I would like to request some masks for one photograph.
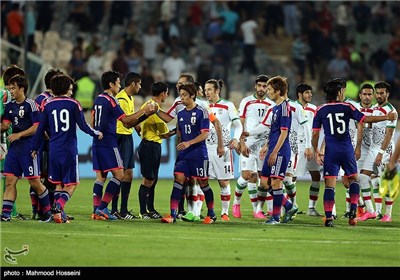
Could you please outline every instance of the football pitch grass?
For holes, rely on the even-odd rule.
[[[66,212],[76,218],[68,224],[43,223],[33,220],[1,222],[1,267],[9,267],[162,267],[306,267],[400,267],[400,208],[397,201],[393,204],[393,223],[384,223],[376,220],[360,221],[356,227],[349,226],[347,218],[342,218],[345,208],[345,188],[338,182],[336,194],[336,204],[338,217],[333,228],[326,228],[321,217],[310,217],[305,214],[297,214],[294,220],[287,224],[271,225],[261,225],[262,220],[253,218],[247,188],[242,197],[242,219],[235,219],[230,211],[231,222],[224,222],[218,219],[215,224],[207,224],[179,221],[175,224],[164,224],[157,220],[129,220],[103,221],[91,220],[92,206],[92,185],[95,179],[82,179],[78,188],[66,207]],[[155,206],[160,214],[169,214],[169,202],[172,185],[172,180],[159,180],[156,190]],[[31,213],[28,185],[26,180],[20,180],[17,186],[18,192],[17,207],[19,212],[27,216]],[[299,210],[306,213],[308,205],[308,182],[298,182],[297,189]],[[137,192],[141,181],[137,178],[133,183],[128,207],[137,215],[139,208]],[[13,251],[23,250],[25,244],[29,247],[29,252],[14,256],[17,264],[12,264],[6,260],[6,248]],[[217,183],[213,179],[211,183],[215,199],[215,212],[219,218],[221,205]],[[316,209],[323,214],[323,183]],[[231,180],[232,195],[231,204],[233,199],[235,180]],[[206,207],[203,203],[203,214],[206,214]]]

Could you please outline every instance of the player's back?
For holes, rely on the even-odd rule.
[[[67,97],[49,98],[43,108],[43,113],[48,124],[48,130],[50,134],[50,149],[77,149],[77,123],[80,121],[84,121],[81,114],[82,108],[77,100]]]
[[[315,116],[313,126],[314,129],[319,128],[322,126],[324,130],[325,136],[326,145],[338,146],[348,146],[349,144],[352,149],[351,140],[349,130],[350,119],[353,119],[357,121],[361,121],[365,116],[357,109],[352,105],[348,103],[342,102],[334,102],[325,104],[319,107]]]

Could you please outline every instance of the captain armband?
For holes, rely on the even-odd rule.
[[[138,118],[139,123],[140,122],[142,122],[148,118],[148,116],[146,114],[144,114],[142,115]]]

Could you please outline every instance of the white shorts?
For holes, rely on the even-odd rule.
[[[306,171],[315,171],[319,172],[321,170],[321,166],[316,162],[314,158],[310,160],[307,159],[304,153],[304,150],[299,150],[299,152],[297,160],[297,165],[295,171],[294,169],[294,173],[295,177],[300,177],[305,175]]]
[[[218,156],[217,151],[217,146],[208,146],[209,166],[209,179],[228,180],[234,178],[233,161],[233,157],[232,152],[228,147],[225,147],[225,154],[221,157]]]
[[[385,165],[389,162],[390,158],[390,154],[389,154],[385,152],[383,155],[381,164],[377,169],[377,170],[374,170],[374,164],[376,157],[379,152],[380,148],[375,148],[371,146],[367,153],[367,154],[362,165],[361,171],[362,170],[373,171],[375,174],[378,170],[378,176],[381,175]]]
[[[264,161],[260,159],[259,154],[260,156],[260,151],[263,145],[259,144],[260,145],[254,145],[250,146],[250,152],[249,157],[245,157],[241,154],[239,158],[240,162],[239,164],[240,168],[240,172],[247,170],[254,171],[254,172],[261,171],[262,170]]]
[[[362,168],[365,161],[366,157],[368,153],[369,147],[367,146],[362,145],[361,148],[361,157],[358,159],[357,164],[357,168],[358,172],[360,172]]]

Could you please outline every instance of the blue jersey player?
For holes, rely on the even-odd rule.
[[[67,222],[66,217],[62,215],[65,205],[72,196],[79,182],[77,136],[76,127],[78,126],[84,132],[99,139],[102,139],[102,133],[94,130],[86,123],[82,107],[78,101],[70,97],[73,87],[73,81],[68,75],[56,75],[51,79],[50,88],[55,97],[49,97],[43,108],[40,118],[40,122],[36,133],[34,149],[33,155],[35,156],[41,145],[45,132],[47,132],[49,137],[49,161],[48,180],[52,183],[58,186],[59,190],[54,198],[53,212],[55,222],[60,223]]]
[[[30,186],[35,190],[39,197],[39,204],[44,214],[41,221],[49,221],[51,218],[50,204],[48,191],[44,185],[40,182],[39,163],[37,158],[32,159],[31,154],[33,146],[33,137],[37,129],[40,114],[39,109],[34,100],[25,97],[25,93],[28,88],[28,83],[25,76],[15,75],[9,79],[9,87],[13,100],[6,105],[4,117],[1,124],[1,131],[7,131],[11,125],[13,132],[7,138],[10,142],[9,150],[5,160],[4,174],[6,177],[6,187],[3,196],[3,203],[2,208],[1,221],[11,221],[10,215],[17,195],[16,185],[19,179],[23,176],[28,179]]]
[[[92,117],[93,127],[103,133],[103,139],[93,138],[92,152],[93,168],[96,173],[96,179],[93,189],[93,210],[92,219],[99,220],[109,219],[110,220],[116,220],[117,218],[111,214],[107,207],[115,195],[119,194],[120,190],[121,182],[124,176],[123,165],[122,159],[118,149],[118,144],[116,130],[117,120],[121,121],[125,127],[132,127],[144,120],[150,115],[155,113],[157,107],[154,103],[150,103],[136,113],[127,116],[119,105],[118,101],[115,97],[120,90],[121,86],[120,81],[121,74],[112,70],[102,73],[101,81],[104,92],[98,95],[94,102],[92,113]],[[103,196],[103,187],[107,177],[108,172],[111,172],[113,176],[107,185]]]
[[[291,111],[289,103],[287,99],[288,85],[286,78],[279,76],[271,77],[267,82],[267,92],[268,96],[275,104],[270,111],[269,109],[263,121],[265,125],[269,126],[270,130],[268,142],[263,147],[260,152],[260,156],[264,156],[267,149],[267,152],[261,173],[261,180],[260,185],[265,189],[267,189],[269,178],[271,181],[273,196],[273,206],[272,217],[262,224],[274,225],[279,223],[281,212],[281,207],[284,206],[285,212],[282,222],[287,223],[298,210],[296,206],[291,203],[283,194],[283,182],[291,155],[291,151],[289,143],[289,131],[291,124]]]
[[[179,95],[185,108],[177,113],[177,133],[179,138],[179,142],[177,146],[178,154],[175,164],[174,171],[174,183],[171,195],[170,206],[171,213],[160,220],[164,223],[175,223],[177,216],[179,202],[182,196],[182,191],[188,179],[195,178],[199,183],[200,187],[204,193],[208,211],[207,216],[202,223],[209,224],[216,222],[216,216],[214,212],[214,199],[213,192],[208,183],[208,162],[209,164],[207,149],[205,141],[208,138],[210,122],[207,109],[200,106],[195,103],[197,92],[196,87],[194,83],[185,83],[178,86]]]
[[[344,102],[346,86],[346,81],[340,78],[336,78],[328,81],[324,87],[325,96],[327,103],[318,108],[313,123],[313,134],[312,143],[316,159],[319,164],[323,164],[323,173],[325,181],[324,201],[325,223],[325,227],[333,227],[333,222],[332,211],[334,204],[334,200],[336,181],[340,168],[344,169],[344,176],[348,178],[349,185],[350,203],[349,224],[353,226],[357,225],[356,213],[359,196],[360,187],[358,181],[357,167],[354,149],[352,145],[349,130],[349,123],[351,118],[359,122],[377,122],[396,118],[397,114],[392,113],[382,116],[366,116],[349,103]],[[323,155],[318,148],[319,134],[321,127],[323,127],[325,136],[325,152]]]

